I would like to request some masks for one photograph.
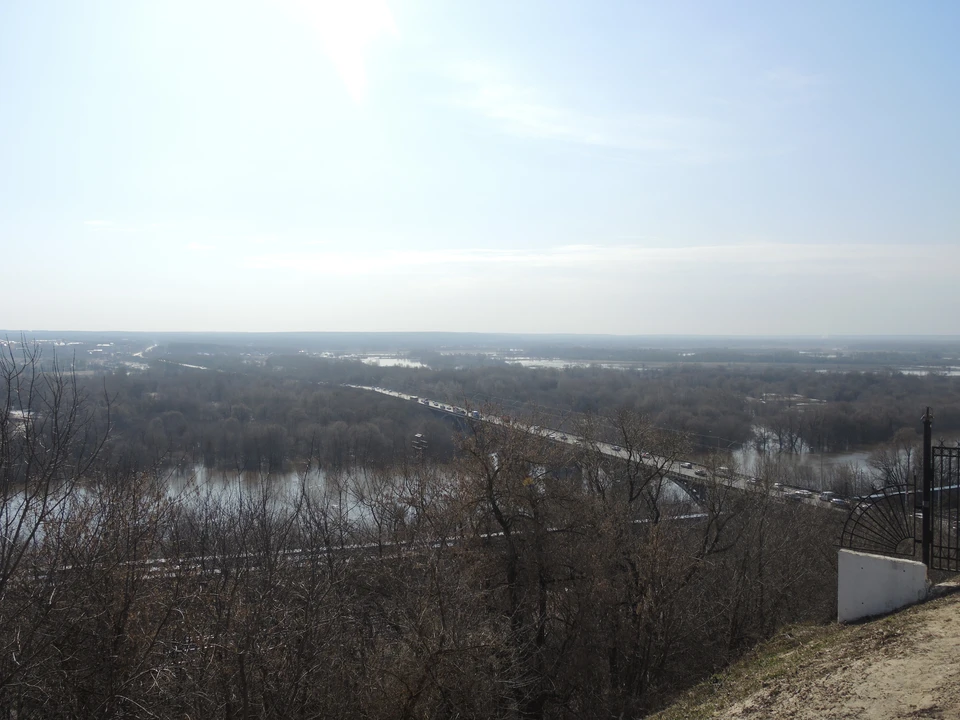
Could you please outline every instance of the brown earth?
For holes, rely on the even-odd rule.
[[[685,718],[721,718],[725,720],[758,720],[764,718],[807,720],[862,718],[871,720],[960,718],[960,594],[954,594],[872,622],[847,627],[835,625],[818,628],[794,628],[758,650],[728,672],[698,687],[677,705],[656,716],[665,720]]]

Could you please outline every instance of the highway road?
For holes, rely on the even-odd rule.
[[[498,425],[507,425],[511,428],[550,439],[554,441],[576,446],[587,445],[606,456],[648,464],[662,469],[666,475],[695,484],[701,484],[711,478],[711,471],[703,465],[687,461],[668,463],[664,459],[644,453],[630,453],[615,444],[591,441],[568,432],[537,426],[527,426],[514,420],[506,420],[499,415],[486,414],[438,401],[380,387],[353,385],[344,385],[359,390],[375,392],[410,402],[415,402],[434,411]],[[721,470],[714,479],[729,487],[748,492],[769,492],[779,499],[798,502],[825,509],[831,509],[848,512],[850,505],[837,503],[831,499],[821,499],[819,495],[809,490],[784,485],[777,483],[767,489],[759,479],[747,475]]]
[[[556,442],[577,446],[587,445],[592,449],[607,456],[651,465],[660,468],[667,477],[700,485],[710,479],[710,471],[705,467],[692,462],[678,462],[668,463],[662,458],[641,453],[632,455],[615,444],[590,441],[568,432],[536,426],[529,426],[491,414],[483,414],[453,405],[379,387],[344,385],[353,389],[376,392],[405,401],[417,403],[434,411],[482,422],[508,426],[512,429],[538,435]],[[233,554],[178,558],[162,558],[129,561],[123,564],[140,566],[153,578],[169,578],[185,571],[195,572],[204,569],[208,563],[228,561],[238,563],[260,556],[256,553]],[[729,487],[752,493],[766,492],[783,501],[796,501],[827,510],[847,510],[831,503],[822,501],[813,492],[785,486],[766,488],[759,481],[742,474],[730,473],[716,476],[716,481]],[[319,552],[354,553],[383,552],[386,548],[398,552],[407,547],[407,543],[393,541],[347,545],[323,548],[297,549],[284,551],[280,554],[288,561],[308,561]],[[441,544],[452,545],[465,539],[459,536],[433,542],[430,547],[434,548]],[[681,520],[702,518],[703,513],[678,516]],[[56,572],[70,572],[74,566],[63,565]],[[502,533],[491,533],[480,536],[489,539],[499,537]],[[211,572],[220,573],[220,568],[214,568]],[[650,520],[636,520],[640,523]]]

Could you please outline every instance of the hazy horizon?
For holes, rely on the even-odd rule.
[[[0,326],[102,332],[458,332],[563,335],[754,337],[949,337],[960,334],[957,237],[960,220],[959,97],[951,91],[960,57],[954,38],[960,7],[945,4],[805,3],[791,7],[745,3],[549,2],[464,4],[430,0],[272,0],[145,3],[57,1],[0,6],[0,235],[7,258]]]
[[[102,337],[138,335],[155,336],[209,336],[213,337],[254,336],[374,336],[406,337],[410,336],[551,339],[608,339],[616,341],[645,340],[659,340],[678,341],[686,339],[694,340],[767,341],[891,341],[917,342],[932,341],[951,341],[960,343],[960,334],[840,334],[826,335],[804,334],[767,334],[663,333],[653,334],[513,332],[465,331],[456,330],[364,331],[302,331],[298,330],[282,331],[176,330],[150,330],[110,329],[98,330],[80,329],[76,330],[60,329],[0,329],[0,339],[17,340],[17,335],[33,336],[68,337],[85,335]]]

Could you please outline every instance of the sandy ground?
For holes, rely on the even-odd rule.
[[[960,718],[960,594],[955,594],[932,603],[911,609],[890,623],[861,626],[852,640],[818,652],[814,660],[788,676],[779,678],[717,717],[730,719],[789,718],[798,720],[862,718],[872,720],[903,718]]]

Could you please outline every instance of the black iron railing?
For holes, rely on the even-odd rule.
[[[958,500],[960,496],[960,447],[948,447],[942,444],[924,448],[926,462],[929,466],[929,471],[924,474],[930,476],[929,491],[925,480],[924,496],[929,498],[929,512],[924,512],[924,562],[932,569],[954,572],[960,572],[960,533],[958,529]]]

